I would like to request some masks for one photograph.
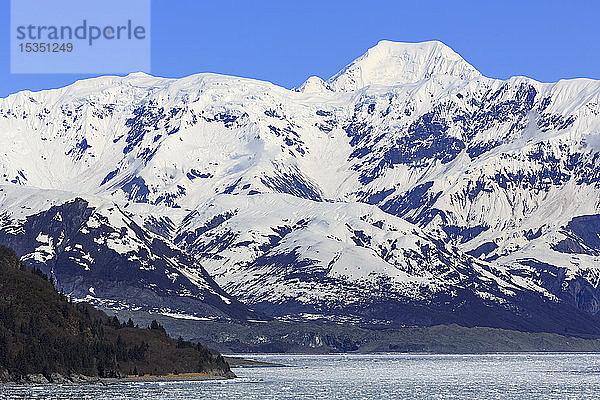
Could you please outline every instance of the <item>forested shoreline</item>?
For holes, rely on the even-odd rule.
[[[78,376],[106,378],[119,378],[131,376],[195,373],[225,377],[234,376],[224,358],[219,354],[201,345],[171,338],[157,321],[152,321],[148,327],[137,327],[132,320],[123,323],[115,317],[110,317],[86,303],[75,303],[67,296],[55,290],[47,275],[37,269],[32,269],[23,264],[11,249],[0,245],[0,381],[26,382],[33,379],[50,381],[77,380]]]

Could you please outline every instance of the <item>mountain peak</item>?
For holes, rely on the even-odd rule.
[[[449,75],[464,79],[470,79],[481,74],[448,46],[438,41],[431,41],[416,43],[407,43],[382,40],[360,57],[354,61],[328,80],[328,84],[334,91],[349,91],[356,90],[369,85],[382,85],[389,86],[414,83],[429,78],[433,75]]]
[[[301,85],[298,91],[305,93],[321,93],[325,92],[330,91],[330,89],[327,84],[324,80],[319,77],[315,76],[311,76]]]

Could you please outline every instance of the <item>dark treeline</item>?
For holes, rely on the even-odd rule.
[[[11,249],[0,246],[0,372],[14,380],[29,374],[42,374],[49,377],[53,372],[68,376],[74,374],[105,377],[120,377],[126,375],[161,374],[189,372],[201,372],[225,376],[232,376],[227,364],[221,355],[200,345],[170,338],[160,324],[154,320],[147,328],[136,327],[131,319],[122,323],[115,317],[110,317],[86,303],[75,303],[62,293],[58,293],[42,271],[25,266]]]

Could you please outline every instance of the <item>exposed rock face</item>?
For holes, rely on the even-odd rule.
[[[50,376],[50,382],[57,384],[63,384],[71,382],[71,380],[64,376],[58,373],[52,373]]]
[[[27,383],[34,384],[47,384],[51,382],[43,375],[41,374],[29,374],[24,377],[24,381]]]
[[[11,380],[11,376],[7,370],[3,368],[0,368],[0,383],[10,382]]]

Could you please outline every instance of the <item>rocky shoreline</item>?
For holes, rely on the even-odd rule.
[[[93,377],[80,374],[63,375],[58,373],[53,373],[49,375],[45,375],[40,373],[36,374],[29,374],[19,377],[15,377],[4,371],[0,373],[0,383],[5,384],[41,385],[48,384],[75,384],[96,383],[100,383],[107,378]]]
[[[49,375],[41,374],[30,374],[16,378],[5,370],[0,370],[0,385],[4,384],[17,385],[35,385],[58,384],[64,385],[97,384],[107,384],[127,382],[146,382],[169,381],[195,381],[214,380],[231,379],[237,377],[233,373],[225,375],[217,373],[186,373],[162,375],[144,375],[140,376],[130,375],[109,378],[96,376],[88,376],[81,374],[64,375],[59,373],[53,373]],[[260,361],[239,357],[232,357],[230,356],[225,358],[229,365],[234,368],[284,367],[287,365]]]
[[[111,378],[106,378],[95,376],[88,376],[80,374],[64,375],[57,373],[53,373],[47,376],[43,374],[30,374],[17,378],[12,377],[4,371],[0,373],[0,385],[6,384],[9,385],[46,385],[50,384],[69,385],[94,384],[109,385],[107,384],[126,382],[136,382],[173,381],[190,381],[219,380],[236,378],[235,373],[227,376],[203,373],[184,373],[176,375],[172,374],[161,376],[152,375],[136,376],[127,376]]]

